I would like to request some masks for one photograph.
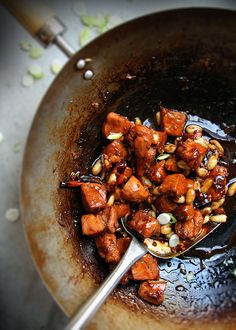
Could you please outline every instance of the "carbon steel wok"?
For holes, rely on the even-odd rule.
[[[123,25],[103,35],[75,54],[67,64],[50,88],[41,103],[31,129],[25,151],[21,185],[21,206],[26,236],[38,271],[52,295],[67,315],[71,316],[89,296],[107,274],[107,269],[94,250],[94,245],[88,239],[81,237],[79,228],[76,224],[80,208],[75,202],[71,192],[58,189],[59,181],[67,179],[72,171],[84,172],[101,150],[101,125],[106,113],[110,111],[115,111],[132,118],[138,115],[142,119],[152,116],[160,103],[179,109],[186,109],[192,114],[197,114],[218,123],[233,124],[236,118],[236,12],[212,9],[183,9],[159,13],[140,18]],[[118,287],[92,321],[88,329],[143,329],[198,329],[236,329],[236,280],[231,271],[236,267],[236,252],[232,241],[221,253],[204,260],[193,254],[186,258],[177,258],[170,261],[160,261],[161,277],[168,281],[164,304],[158,307],[144,302],[135,295],[136,289],[135,285]],[[232,220],[228,222],[203,242],[203,246],[214,246],[214,239],[221,237],[221,245],[225,245],[225,231],[233,232],[235,226]],[[83,71],[76,70],[76,62],[82,58],[91,58],[85,69],[92,69],[94,73],[93,79],[88,81],[83,79]],[[191,271],[195,276],[188,282],[185,277]]]

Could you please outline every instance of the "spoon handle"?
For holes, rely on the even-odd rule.
[[[83,329],[106,299],[113,290],[117,285],[128,269],[139,259],[147,253],[146,247],[139,243],[137,239],[133,237],[129,246],[129,247],[119,263],[110,275],[106,279],[96,292],[95,292],[73,317],[65,329],[66,330],[78,330]]]

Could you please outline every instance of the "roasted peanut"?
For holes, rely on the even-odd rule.
[[[236,182],[232,183],[228,188],[227,195],[229,196],[233,196],[236,192]]]
[[[111,184],[115,184],[117,179],[115,174],[113,173],[109,176],[108,181],[107,183],[113,185]]]
[[[152,192],[153,194],[158,196],[159,194],[160,196],[160,191],[159,187],[155,187]]]
[[[224,153],[224,149],[222,145],[216,140],[210,140],[210,142],[213,146],[214,145],[221,155],[225,154]]]
[[[115,199],[115,195],[113,193],[109,198],[107,202],[107,206],[112,206],[114,203]]]
[[[199,138],[194,140],[196,143],[200,144],[205,147],[207,148],[209,145],[209,144],[208,140],[202,137]]]
[[[160,126],[161,122],[160,112],[158,112],[157,111],[156,116],[157,125]]]
[[[152,210],[151,209],[148,213],[151,217],[156,218],[156,212]]]
[[[212,210],[218,209],[218,208],[224,204],[225,200],[224,196],[223,198],[222,198],[219,200],[212,203],[211,206]]]
[[[210,218],[209,214],[208,216],[207,214],[204,218],[203,224],[207,223],[208,221],[209,223]]]
[[[164,151],[168,153],[174,153],[177,147],[175,144],[166,144],[164,147]]]
[[[96,176],[97,175],[102,171],[102,162],[99,158],[93,166],[92,169],[92,174]]]
[[[134,123],[137,125],[142,125],[142,122],[140,118],[139,117],[135,117]]]
[[[213,170],[217,164],[218,160],[218,155],[216,154],[211,156],[210,156],[208,160],[207,169],[209,170]]]
[[[212,208],[210,207],[206,207],[202,209],[201,212],[203,216],[208,215],[212,212]]]
[[[207,178],[204,182],[201,188],[201,191],[203,194],[207,192],[210,187],[211,187],[213,183],[213,179],[209,178]]]
[[[177,162],[177,165],[180,169],[189,170],[190,168],[186,163],[185,161],[181,160]]]
[[[215,215],[210,217],[210,220],[217,223],[223,223],[227,221],[227,216],[223,214],[218,214],[220,215]]]
[[[172,230],[171,231],[171,227],[167,225],[163,225],[162,227],[161,225],[161,234],[166,235],[170,234]]]
[[[195,180],[194,183],[194,189],[196,190],[200,190],[201,186],[199,180]]]
[[[206,177],[208,173],[208,170],[207,169],[198,167],[196,170],[197,175],[202,178]]]
[[[191,188],[187,190],[185,201],[186,201],[186,204],[190,204],[193,203],[194,200],[196,196],[196,193],[194,189],[192,188]]]
[[[188,125],[186,128],[186,132],[189,134],[193,134],[197,132],[202,132],[202,128],[200,126],[196,125]]]

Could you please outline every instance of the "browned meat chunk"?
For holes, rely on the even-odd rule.
[[[114,185],[118,186],[124,183],[130,178],[132,174],[132,170],[131,168],[127,166],[126,162],[123,162],[125,161],[117,163],[117,164],[111,172],[110,174],[115,174],[116,178],[116,181]]]
[[[179,206],[178,206],[176,210],[175,209],[175,214],[178,220],[181,221],[187,221],[191,219],[193,219],[195,212],[195,208],[194,210],[193,204],[188,205],[184,204]]]
[[[151,303],[156,305],[160,305],[163,302],[164,298],[164,291],[166,286],[166,282],[162,281],[146,281],[142,283],[141,284],[138,291],[138,296],[147,301]]]
[[[220,199],[225,195],[226,179],[228,175],[228,171],[226,167],[217,165],[211,172],[210,170],[209,177],[213,179],[214,179],[213,185],[211,187],[208,191],[207,194],[211,199],[212,201],[216,201]]]
[[[135,176],[131,176],[129,180],[126,183],[121,191],[121,195],[125,200],[130,201],[137,202],[141,202],[147,199],[149,194],[148,193],[148,192],[141,183]]]
[[[131,267],[131,271],[132,277],[135,280],[155,280],[159,279],[159,270],[157,262],[157,259],[153,257],[149,254],[147,254],[139,260]]]
[[[106,223],[108,231],[109,231],[112,233],[114,233],[118,227],[118,218],[117,209],[113,206],[109,207],[107,207],[103,210],[99,212],[99,216],[102,218],[104,223]]]
[[[178,236],[183,239],[190,239],[196,237],[199,233],[202,227],[203,223],[203,218],[201,213],[199,210],[195,210],[194,216],[192,219],[182,222],[178,221],[175,226],[175,229]]]
[[[122,142],[116,140],[112,142],[108,145],[108,146],[104,148],[103,153],[104,161],[106,168],[112,167],[111,166],[112,164],[120,162],[121,160],[125,160],[128,156],[128,152],[127,150],[122,143]]]
[[[135,134],[136,136],[134,140],[134,151],[138,158],[143,158],[147,160],[147,161],[151,161],[155,158],[156,152],[156,147],[160,153],[161,151],[162,153],[167,136],[165,132],[163,132],[155,131],[144,126],[140,125],[136,125],[135,128]]]
[[[167,173],[165,169],[165,161],[163,160],[161,161],[156,163],[149,168],[148,171],[149,178],[153,181],[158,184],[161,184],[166,176],[167,176]]]
[[[95,236],[100,234],[104,231],[106,227],[106,223],[101,216],[92,214],[84,214],[86,215],[82,215],[81,220],[82,232],[84,235],[91,236]]]
[[[160,223],[153,217],[148,214],[148,211],[142,210],[140,210],[135,213],[133,217],[129,222],[129,227],[135,230],[136,231],[145,238],[150,238],[148,237],[157,236],[157,238],[160,234]]]
[[[160,212],[172,212],[177,208],[177,204],[171,200],[171,198],[165,195],[162,195],[158,197],[155,202],[155,206],[158,210]]]
[[[117,215],[118,219],[122,217],[124,217],[130,214],[130,205],[128,204],[123,203],[121,204],[117,204],[113,206],[115,207],[117,211]]]
[[[131,239],[128,237],[124,237],[126,238],[119,238],[117,241],[117,245],[121,256],[125,253],[129,246]]]
[[[188,189],[193,188],[194,188],[194,181],[192,179],[186,178],[187,186]]]
[[[98,251],[99,255],[107,261],[105,262],[113,263],[117,263],[120,259],[120,253],[117,244],[116,236],[114,234],[106,233],[96,238],[95,241]]]
[[[180,144],[178,148],[177,149],[177,153],[186,163],[192,170],[197,169],[200,165],[202,161],[204,156],[206,153],[208,149],[202,145],[193,141],[194,140],[188,139],[186,141],[180,142]]]
[[[121,133],[124,135],[128,133],[132,125],[132,123],[126,118],[116,113],[112,112],[109,112],[104,122],[102,129],[103,134],[106,138],[112,133]]]
[[[170,136],[180,136],[183,134],[183,130],[187,117],[185,113],[180,112],[162,107],[160,107],[161,123],[162,129]]]
[[[139,177],[144,176],[146,169],[146,161],[144,159],[140,158],[136,158],[136,175]]]
[[[168,171],[173,172],[179,172],[179,169],[177,165],[177,160],[175,156],[170,156],[165,162],[165,167]]]
[[[106,188],[104,185],[95,183],[83,183],[81,186],[81,191],[83,204],[86,211],[91,212],[96,212],[106,207]]]
[[[184,175],[180,174],[171,174],[166,177],[160,187],[160,192],[164,194],[168,194],[175,197],[176,196],[180,196],[186,194],[187,190],[187,183]]]

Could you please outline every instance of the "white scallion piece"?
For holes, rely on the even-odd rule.
[[[171,219],[170,215],[167,213],[163,213],[159,214],[157,218],[158,222],[162,225],[165,225],[169,223]]]
[[[77,69],[80,69],[78,70],[84,69],[85,65],[86,65],[86,61],[83,59],[79,59],[77,63],[76,64]]]
[[[157,158],[156,156],[156,160],[162,160],[166,159],[170,157],[170,154],[163,154],[159,155]]]
[[[38,64],[34,64],[30,66],[29,65],[28,72],[34,79],[39,80],[43,78],[44,74],[42,70],[41,66],[37,65]]]
[[[4,139],[3,133],[1,131],[0,134],[0,143],[1,145]]]
[[[33,59],[37,59],[42,57],[44,50],[40,47],[32,47],[29,52],[29,56]]]
[[[13,222],[17,221],[19,217],[19,210],[16,208],[10,208],[6,211],[5,216],[5,217],[8,221]]]
[[[194,279],[194,273],[190,271],[190,273],[189,271],[186,277],[186,279],[189,283],[190,282]]]
[[[58,60],[56,59],[52,61],[51,64],[50,68],[52,73],[55,75],[59,73],[62,67],[62,63]]]
[[[173,234],[169,239],[169,246],[172,247],[176,247],[180,242],[179,236],[177,234]]]
[[[172,213],[166,213],[169,214],[170,218],[171,218],[170,223],[171,224],[173,224],[177,222],[177,220],[173,215]]]
[[[120,132],[118,133],[110,133],[107,137],[107,139],[112,140],[116,140],[122,137],[124,135]]]
[[[33,85],[34,81],[33,77],[31,75],[27,74],[25,75],[24,75],[21,82],[24,87],[29,87]]]
[[[92,79],[93,75],[94,75],[93,71],[90,70],[86,70],[84,73],[84,79],[88,80]]]
[[[32,44],[28,41],[24,40],[20,42],[20,46],[22,50],[27,52],[31,50],[32,46]]]

